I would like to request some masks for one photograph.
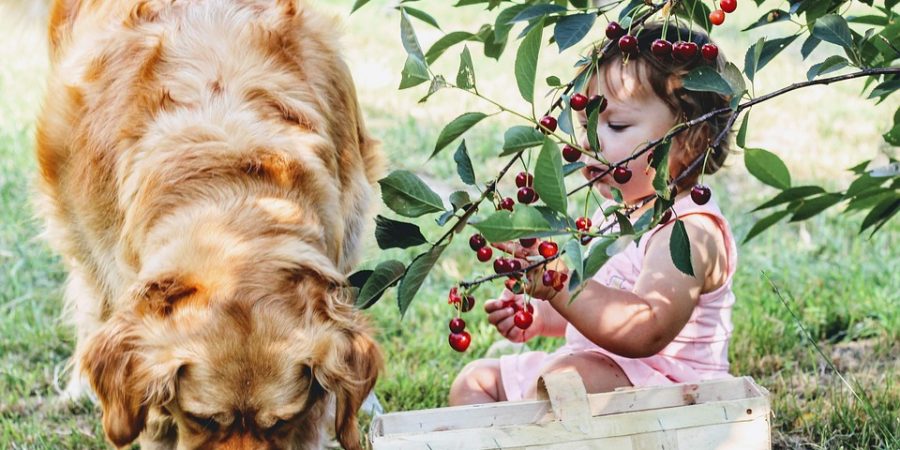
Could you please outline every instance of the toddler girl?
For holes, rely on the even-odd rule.
[[[551,353],[536,351],[470,362],[458,376],[450,389],[450,405],[533,399],[538,376],[560,370],[578,370],[588,392],[606,392],[618,387],[657,385],[729,377],[727,351],[732,330],[731,313],[734,297],[731,288],[736,265],[736,246],[728,224],[713,199],[701,205],[694,202],[689,193],[700,177],[698,169],[680,179],[671,216],[630,246],[609,259],[570,305],[570,293],[543,286],[538,277],[528,286],[536,300],[533,324],[524,331],[514,325],[514,309],[503,303],[515,297],[509,290],[484,305],[489,320],[503,336],[514,342],[523,342],[535,336],[565,336],[565,345]],[[682,88],[682,77],[696,67],[706,65],[721,69],[725,60],[720,56],[709,62],[698,53],[688,62],[656,57],[649,52],[651,43],[662,36],[662,26],[650,23],[638,35],[640,54],[625,57],[616,49],[601,60],[586,89],[588,97],[600,93],[609,103],[600,115],[597,132],[602,156],[613,164],[624,159],[666,134],[674,125],[728,105],[728,99],[712,92],[692,92]],[[697,156],[707,151],[712,141],[728,124],[725,116],[691,128],[674,137],[669,154],[669,171],[675,180]],[[593,186],[604,197],[612,199],[611,187],[618,188],[626,205],[638,205],[655,194],[652,182],[655,172],[642,157],[628,163],[633,177],[622,185],[607,174]],[[688,234],[694,276],[686,275],[674,266],[668,245],[675,217],[683,221]],[[727,139],[717,149],[711,149],[704,167],[707,174],[717,171],[728,153]],[[535,247],[524,249],[519,244],[506,243],[498,246],[520,257],[535,254]],[[607,169],[595,160],[583,158],[588,164],[583,173],[589,180]],[[709,42],[707,36],[694,30],[689,35],[698,48]],[[687,40],[690,31],[669,26],[667,35]],[[632,222],[653,206],[646,202],[629,216]],[[605,225],[602,207],[593,216],[593,224]],[[567,272],[560,258],[547,268]],[[581,112],[580,122],[584,128],[588,121]],[[589,147],[586,137],[581,146]]]

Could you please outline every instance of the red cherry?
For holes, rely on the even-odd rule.
[[[462,318],[457,317],[450,320],[449,324],[449,328],[452,333],[461,333],[465,329],[466,323]]]
[[[705,204],[710,200],[711,196],[711,191],[709,187],[701,184],[697,184],[691,188],[691,197],[694,202],[699,205]]]
[[[660,221],[661,225],[666,223],[670,221],[672,215],[672,211],[671,209],[667,209],[662,215]]]
[[[533,321],[533,314],[525,310],[520,310],[515,314],[514,319],[515,326],[523,330],[524,330],[530,327]]]
[[[704,59],[708,61],[713,61],[717,58],[719,51],[718,47],[715,45],[710,43],[706,43],[701,48],[701,54]]]
[[[697,50],[697,44],[693,42],[685,42],[681,41],[674,44],[673,49],[673,54],[674,58],[678,60],[683,62],[687,62],[691,60],[696,56]]]
[[[594,108],[598,108],[597,109],[598,114],[604,112],[608,105],[608,101],[605,97],[598,94],[596,94],[590,97],[588,106],[588,110],[592,112]]]
[[[581,245],[585,246],[589,244],[592,240],[593,238],[594,237],[586,234],[584,234],[579,237]]]
[[[624,184],[628,182],[632,177],[632,171],[628,168],[624,166],[619,166],[614,169],[613,173],[613,177],[616,182],[620,184]]]
[[[465,331],[460,332],[462,333],[451,333],[449,336],[449,345],[455,350],[459,352],[464,352],[469,346],[471,342],[471,337],[469,333]]]
[[[468,312],[472,310],[475,305],[476,301],[473,295],[467,295],[464,299],[461,304],[460,308],[461,312]]]
[[[589,100],[586,96],[580,93],[575,93],[570,99],[570,105],[573,110],[578,111],[582,111],[587,107]]]
[[[548,270],[543,273],[542,278],[542,284],[545,286],[552,286],[554,281],[554,274],[557,272],[554,270]]]
[[[541,117],[540,124],[542,128],[541,131],[547,134],[551,133],[556,131],[557,127],[557,119],[549,115],[542,118]]]
[[[511,297],[511,299],[504,300],[502,303],[502,307],[505,308],[513,308],[516,312],[518,309],[517,304],[515,299]]]
[[[517,197],[520,203],[529,204],[535,202],[537,199],[536,193],[533,188],[527,186],[519,189],[517,193]]]
[[[626,34],[626,30],[618,23],[613,21],[608,24],[605,33],[610,40],[614,40],[618,39]]]
[[[553,286],[554,290],[559,291],[563,290],[565,287],[565,283],[568,279],[568,275],[564,273],[558,272],[554,278],[554,282]]]
[[[517,187],[533,186],[534,176],[526,172],[519,172],[515,178],[515,183]]]
[[[509,197],[505,197],[507,198],[502,199],[499,204],[499,209],[507,210],[509,211],[513,211],[514,204],[514,200]]]
[[[563,158],[568,162],[572,163],[578,161],[581,157],[582,153],[577,149],[567,144],[563,146],[562,152]]]
[[[477,250],[476,254],[477,258],[480,262],[485,262],[489,261],[492,257],[492,249],[486,246]]]
[[[735,11],[737,7],[737,0],[721,0],[720,2],[720,6],[722,10],[727,13],[731,13]]]
[[[516,259],[510,259],[508,260],[509,262],[510,272],[517,272],[521,270],[522,268],[522,264],[520,260]]]
[[[620,50],[624,53],[631,55],[637,54],[639,51],[638,46],[638,42],[636,37],[631,35],[625,35],[618,39],[618,46]]]
[[[544,241],[540,243],[538,250],[540,255],[541,255],[545,258],[550,258],[556,255],[558,251],[558,246],[555,242],[551,241]]]
[[[590,218],[584,217],[579,217],[576,221],[576,228],[581,231],[585,231],[589,229],[592,225],[592,222]]]
[[[477,251],[482,248],[486,246],[486,240],[481,234],[477,233],[471,236],[469,240],[469,245],[472,250]]]
[[[507,273],[511,271],[510,261],[506,258],[502,257],[495,259],[493,263],[493,267],[496,273],[501,274]]]
[[[673,48],[671,43],[669,41],[662,39],[656,39],[651,45],[651,53],[655,56],[659,58],[666,58],[671,56]]]
[[[521,238],[519,241],[523,248],[529,248],[531,247],[537,242],[537,238]]]
[[[709,19],[712,24],[718,26],[724,23],[725,17],[725,11],[718,9],[713,11],[709,14]]]

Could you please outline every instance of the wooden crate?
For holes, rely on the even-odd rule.
[[[372,449],[558,449],[680,449],[685,450],[720,449],[771,449],[770,408],[769,393],[749,377],[735,378],[648,388],[628,388],[609,393],[587,395],[581,380],[575,372],[551,374],[539,381],[539,400],[452,407],[384,414],[374,419],[370,432]]]

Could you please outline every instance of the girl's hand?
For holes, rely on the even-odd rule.
[[[537,299],[545,300],[549,300],[553,299],[564,291],[567,291],[569,270],[559,257],[546,265],[546,269],[539,267],[528,272],[527,277],[529,281],[525,288],[526,293]],[[562,289],[558,290],[552,285],[544,285],[543,280],[545,272],[555,271],[558,285],[555,287],[561,287]]]
[[[514,317],[517,311],[516,304],[519,310],[525,306],[521,300],[521,296],[517,296],[507,289],[504,290],[499,298],[487,301],[484,305],[484,309],[488,315],[488,321],[497,328],[498,332],[512,342],[521,343],[541,334],[543,330],[544,326],[540,311],[541,308],[535,308],[532,313],[533,317],[533,322],[527,329],[523,330],[515,326]]]

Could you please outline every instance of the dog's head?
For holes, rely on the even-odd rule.
[[[363,322],[344,297],[342,285],[311,270],[294,271],[265,289],[258,287],[238,290],[226,298],[211,301],[192,298],[204,295],[203,289],[173,281],[155,282],[140,291],[146,307],[113,317],[89,341],[81,357],[82,365],[102,403],[104,428],[111,442],[121,447],[137,438],[145,427],[149,410],[156,408],[176,424],[179,447],[196,448],[267,449],[307,448],[319,443],[330,400],[333,396],[336,406],[334,428],[342,445],[347,449],[360,448],[355,414],[373,386],[382,364],[380,352]]]

